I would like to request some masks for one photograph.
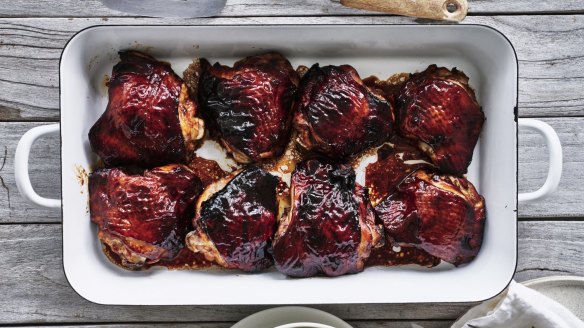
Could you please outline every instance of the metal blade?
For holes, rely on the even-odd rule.
[[[112,9],[140,16],[161,17],[189,18],[198,17],[207,17],[219,15],[227,0],[101,0],[103,4]]]

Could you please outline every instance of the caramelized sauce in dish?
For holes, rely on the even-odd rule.
[[[366,267],[383,266],[394,266],[414,264],[426,267],[433,267],[437,265],[442,261],[439,258],[435,257],[420,249],[413,247],[393,247],[390,243],[386,243],[385,245],[379,248],[373,249],[369,258],[366,263]]]
[[[172,270],[195,270],[212,268],[213,264],[205,259],[204,255],[190,251],[189,249],[185,247],[181,249],[176,257],[172,259],[164,259],[157,263],[146,264],[141,267],[133,267],[125,266],[119,255],[112,251],[108,245],[102,244],[104,254],[105,254],[109,261],[123,269],[133,271],[140,271],[147,270],[153,267],[165,267]]]
[[[229,174],[222,169],[216,161],[207,159],[200,157],[194,157],[188,164],[189,168],[198,176],[202,183],[204,188],[213,182],[225,177]]]

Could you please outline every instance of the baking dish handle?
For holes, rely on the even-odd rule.
[[[51,125],[46,125],[33,128],[26,132],[21,138],[17,146],[15,154],[15,160],[14,164],[15,168],[15,181],[20,194],[28,201],[42,207],[53,208],[61,208],[61,200],[42,197],[35,192],[32,186],[28,170],[28,161],[32,145],[37,139],[45,135],[58,132],[60,128],[59,124],[53,124]]]
[[[537,200],[546,197],[557,189],[560,182],[562,172],[563,160],[563,156],[562,147],[558,135],[552,127],[543,121],[532,119],[519,119],[518,123],[520,127],[526,128],[537,132],[543,136],[547,145],[549,156],[549,166],[547,178],[543,186],[536,191],[525,193],[519,193],[518,198],[520,202]]]

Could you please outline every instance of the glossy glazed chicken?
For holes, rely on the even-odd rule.
[[[428,157],[420,150],[416,146],[413,142],[398,136],[395,136],[376,150],[377,160],[366,167],[365,172],[365,185],[369,190],[370,197],[372,205],[375,206],[384,199],[394,192],[398,185],[408,176],[413,172],[420,169],[432,170],[436,168]]]
[[[273,256],[277,269],[284,274],[295,277],[308,277],[320,274],[335,276],[362,271],[372,248],[377,246],[381,239],[380,227],[375,225],[375,215],[368,198],[367,190],[355,182],[355,174],[350,166],[330,163],[325,161],[313,159],[299,163],[292,176],[291,191],[291,208],[280,220],[279,227],[274,239]]]
[[[417,171],[407,178],[400,184],[395,192],[374,208],[378,216],[383,223],[388,241],[399,246],[415,246],[444,261],[457,265],[470,262],[479,252],[482,242],[486,214],[484,198],[478,194],[473,185],[465,179],[452,176],[433,174],[422,171]]]
[[[144,167],[151,167],[164,164],[186,162],[193,153],[204,134],[204,125],[202,120],[196,117],[197,105],[189,96],[186,85],[172,70],[169,64],[161,62],[150,56],[136,51],[119,52],[121,61],[114,66],[109,84],[109,100],[106,110],[89,131],[89,140],[93,151],[102,159],[106,166],[133,165]]]
[[[299,142],[305,149],[313,149],[333,159],[344,159],[359,153],[372,146],[379,144],[391,136],[393,128],[393,111],[390,103],[364,85],[355,69],[349,65],[321,67],[315,63],[302,78],[299,93],[294,121],[295,128],[299,131]]]
[[[273,236],[276,228],[278,207],[276,189],[279,179],[255,166],[249,166],[243,170],[220,180],[208,186],[197,202],[196,216],[193,222],[195,230],[187,235],[186,241],[188,246],[192,251],[204,254],[207,260],[212,261],[225,268],[238,269],[251,272],[264,269],[272,265],[272,259],[270,254]]]
[[[248,57],[235,63],[232,68],[217,63],[212,66],[204,59],[194,63],[195,68],[200,65],[201,73],[197,88],[204,118],[212,131],[221,141],[224,146],[233,156],[235,160],[241,163],[255,162],[280,155],[289,139],[292,115],[292,107],[299,80],[298,76],[287,59],[278,53],[270,53]]]
[[[485,116],[476,99],[475,94],[468,84],[468,77],[462,72],[455,69],[451,70],[431,64],[424,72],[413,74],[403,86],[396,102],[399,129],[402,135],[411,139],[418,141],[420,147],[442,171],[456,175],[465,174],[472,159],[473,152],[481,131]]]
[[[401,182],[414,172],[421,169],[432,171],[436,169],[429,158],[418,148],[413,141],[394,135],[390,140],[377,149],[377,160],[366,167],[365,174],[365,186],[369,189],[371,202],[374,207],[396,191]],[[432,267],[440,264],[440,259],[429,254],[420,248],[403,244],[399,245],[394,242],[391,234],[386,234],[384,238],[388,241],[384,246],[374,250],[366,264],[368,266],[389,266],[415,264],[427,267]],[[383,212],[384,208],[381,206],[375,209]]]
[[[134,270],[145,268],[162,260],[173,259],[183,247],[185,237],[190,228],[194,210],[195,200],[202,190],[201,182],[187,166],[173,164],[152,169],[139,174],[133,174],[117,168],[109,169],[100,169],[92,173],[89,178],[89,200],[91,219],[98,227],[98,238],[108,250],[120,258],[122,266]]]

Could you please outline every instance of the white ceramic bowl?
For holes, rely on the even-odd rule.
[[[350,325],[339,318],[331,314],[314,308],[294,306],[288,306],[273,308],[258,312],[243,319],[230,328],[352,328]]]

